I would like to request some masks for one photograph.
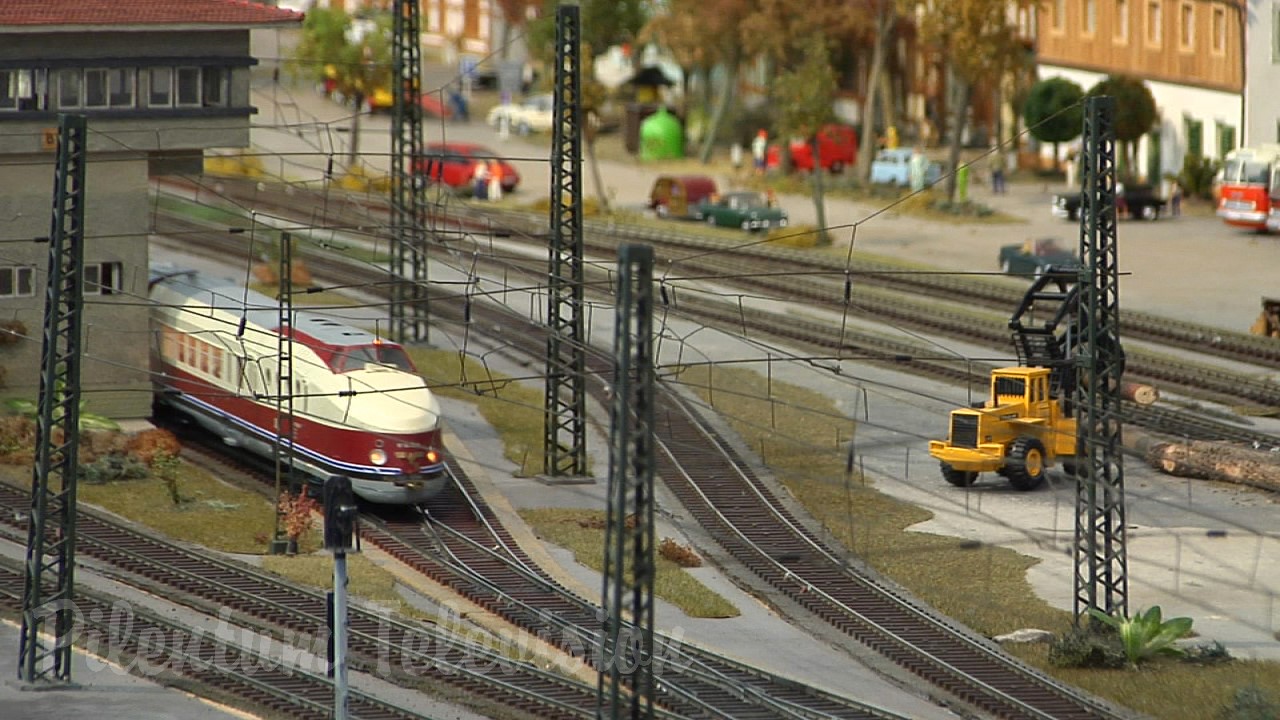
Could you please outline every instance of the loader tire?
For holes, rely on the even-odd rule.
[[[976,480],[978,473],[970,471],[961,471],[957,470],[944,461],[941,465],[941,471],[944,479],[949,483],[958,487],[967,487],[972,485]]]
[[[1006,476],[1013,487],[1020,491],[1033,490],[1043,483],[1045,475],[1045,450],[1043,444],[1035,437],[1023,436],[1016,439],[1010,447],[1006,461]]]

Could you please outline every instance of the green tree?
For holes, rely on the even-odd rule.
[[[317,82],[323,82],[329,77],[329,73],[336,75],[342,62],[342,50],[348,45],[347,36],[351,26],[351,18],[340,9],[314,7],[305,14],[300,39],[288,64],[292,75]]]
[[[648,19],[647,9],[648,5],[644,0],[581,0],[579,17],[581,40],[597,55],[601,55],[612,46],[634,41]],[[555,52],[556,8],[561,4],[561,0],[544,0],[540,17],[528,24],[526,39],[531,55],[549,67],[553,66]]]
[[[1032,136],[1043,142],[1053,143],[1055,168],[1058,160],[1060,143],[1070,141],[1081,134],[1083,111],[1081,101],[1084,96],[1083,89],[1074,82],[1062,77],[1052,77],[1036,83],[1030,90],[1023,108],[1023,118]]]
[[[1125,165],[1123,169],[1127,175],[1135,166],[1136,142],[1151,130],[1159,116],[1155,101],[1145,82],[1137,78],[1123,75],[1111,75],[1093,86],[1088,92],[1089,96],[1113,96],[1116,102],[1115,123],[1116,138],[1123,148],[1122,154]]]
[[[825,235],[825,207],[822,171],[818,149],[817,132],[833,119],[833,102],[837,84],[825,38],[818,34],[812,34],[803,44],[801,49],[803,60],[796,69],[778,74],[773,85],[772,98],[779,109],[779,131],[784,137],[797,136],[806,138],[813,147],[814,169],[811,174],[814,203],[819,231]]]

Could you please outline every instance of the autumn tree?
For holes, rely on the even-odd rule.
[[[704,92],[709,88],[710,72],[718,55],[714,43],[708,42],[706,30],[702,27],[704,3],[699,0],[672,0],[668,3],[666,11],[651,18],[641,30],[637,38],[640,44],[654,43],[666,49],[683,71],[682,96],[684,100],[685,117],[688,119],[690,82],[695,73],[702,75]],[[710,106],[709,95],[704,95],[704,112]]]
[[[802,62],[793,70],[778,74],[773,85],[772,98],[779,110],[778,121],[780,132],[787,136],[804,137],[813,146],[814,170],[811,174],[813,194],[819,232],[825,235],[826,221],[822,171],[817,136],[819,130],[833,119],[833,102],[837,84],[825,38],[821,35],[813,34],[802,45]]]
[[[1032,136],[1041,141],[1052,143],[1055,168],[1058,162],[1060,143],[1070,141],[1081,134],[1083,112],[1081,101],[1085,93],[1077,83],[1062,77],[1052,77],[1037,83],[1031,88],[1023,108],[1023,117]]]
[[[859,141],[860,150],[856,163],[856,175],[862,182],[869,182],[875,143],[875,119],[877,111],[876,99],[882,85],[881,81],[884,71],[885,57],[891,43],[898,16],[895,0],[867,0],[866,7],[871,18],[872,38],[871,59],[867,73],[866,92],[863,102],[861,116],[863,120]],[[891,101],[890,97],[882,97],[887,109]]]
[[[500,53],[500,58],[504,60],[508,58],[512,39],[512,35],[515,28],[522,28],[526,25],[530,10],[539,6],[537,0],[495,0],[502,18],[502,31]]]
[[[1131,172],[1134,167],[1137,141],[1144,135],[1150,132],[1158,117],[1158,111],[1153,97],[1147,85],[1141,79],[1122,75],[1112,75],[1094,85],[1088,92],[1089,96],[1111,96],[1115,98],[1116,107],[1114,124],[1117,142],[1121,143],[1125,172]]]
[[[979,82],[997,82],[1009,72],[1023,64],[1026,50],[1009,18],[1013,10],[1032,6],[1032,0],[1015,0],[1011,3],[1004,0],[904,0],[912,11],[918,10],[918,33],[923,45],[945,59],[947,68],[950,109],[952,113],[949,164],[952,171],[948,174],[946,187],[949,200],[954,201],[956,190],[955,169],[959,167],[961,146],[974,85]]]
[[[315,7],[308,11],[304,19],[302,36],[289,63],[294,72],[320,81],[333,80],[334,91],[354,100],[358,110],[364,98],[381,88],[389,88],[391,80],[391,17],[383,12],[362,23],[362,32],[357,33],[352,17],[340,10]],[[359,127],[359,111],[352,116],[348,162],[353,165],[358,153]]]

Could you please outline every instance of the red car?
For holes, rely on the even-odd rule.
[[[424,156],[414,163],[414,171],[416,175],[424,175],[432,181],[439,182],[454,188],[464,188],[471,182],[477,163],[498,160],[502,171],[502,184],[504,192],[512,192],[520,182],[520,176],[517,170],[505,160],[501,160],[496,152],[481,145],[466,143],[429,143],[426,148]]]
[[[819,153],[822,167],[833,173],[841,172],[844,168],[854,164],[857,156],[858,141],[855,129],[846,125],[830,124],[823,127],[818,136]],[[810,144],[802,141],[792,141],[790,147],[792,168],[801,171],[811,171],[813,167],[812,148]],[[769,147],[766,160],[769,168],[777,168],[781,160],[781,152],[777,144]]]

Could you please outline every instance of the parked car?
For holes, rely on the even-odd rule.
[[[424,117],[433,117],[447,119],[452,119],[454,112],[450,106],[442,102],[439,96],[433,93],[425,93],[420,96],[420,104],[422,108]],[[385,112],[389,113],[393,111],[394,98],[389,88],[379,87],[365,99],[371,112]]]
[[[697,205],[695,212],[696,219],[702,219],[710,225],[724,227],[737,227],[747,231],[765,230],[775,227],[786,227],[789,220],[785,211],[768,203],[760,193],[752,191],[741,191],[707,198]]]
[[[1059,240],[1052,238],[1028,239],[1022,243],[1002,246],[999,252],[998,260],[1001,271],[1006,274],[1029,275],[1039,276],[1048,267],[1070,268],[1078,268],[1080,264],[1078,257],[1072,252],[1061,245]]]
[[[1166,203],[1166,199],[1158,195],[1154,187],[1148,184],[1127,185],[1119,184],[1116,199],[1117,217],[1128,216],[1135,219],[1157,220]],[[1071,220],[1078,220],[1081,202],[1081,192],[1056,194],[1050,211],[1054,216]]]
[[[823,168],[833,173],[839,173],[856,162],[858,147],[858,140],[855,128],[846,125],[828,124],[817,135],[820,162]],[[792,169],[807,172],[814,168],[812,145],[802,140],[793,140],[789,145]],[[777,168],[781,162],[781,147],[774,145],[767,149],[766,163],[769,168]]]
[[[553,96],[549,94],[538,94],[530,97],[520,104],[502,104],[490,109],[485,121],[494,128],[499,127],[504,119],[508,122],[508,128],[524,136],[532,132],[549,132],[554,126]]]
[[[878,151],[872,163],[870,179],[872,183],[905,186],[910,185],[910,168],[912,157],[916,154],[912,148],[891,148]],[[926,185],[930,185],[938,181],[942,174],[941,166],[937,162],[927,161],[924,180]]]
[[[651,190],[649,206],[659,217],[688,218],[699,217],[695,215],[696,208],[705,199],[717,194],[718,190],[714,179],[704,175],[665,175],[657,178]]]
[[[504,192],[513,192],[521,180],[517,170],[505,160],[501,160],[496,152],[480,145],[465,143],[431,143],[426,146],[424,155],[414,162],[414,175],[426,176],[430,181],[442,183],[452,188],[466,188],[471,181],[478,163],[498,159],[502,170],[502,184]]]

